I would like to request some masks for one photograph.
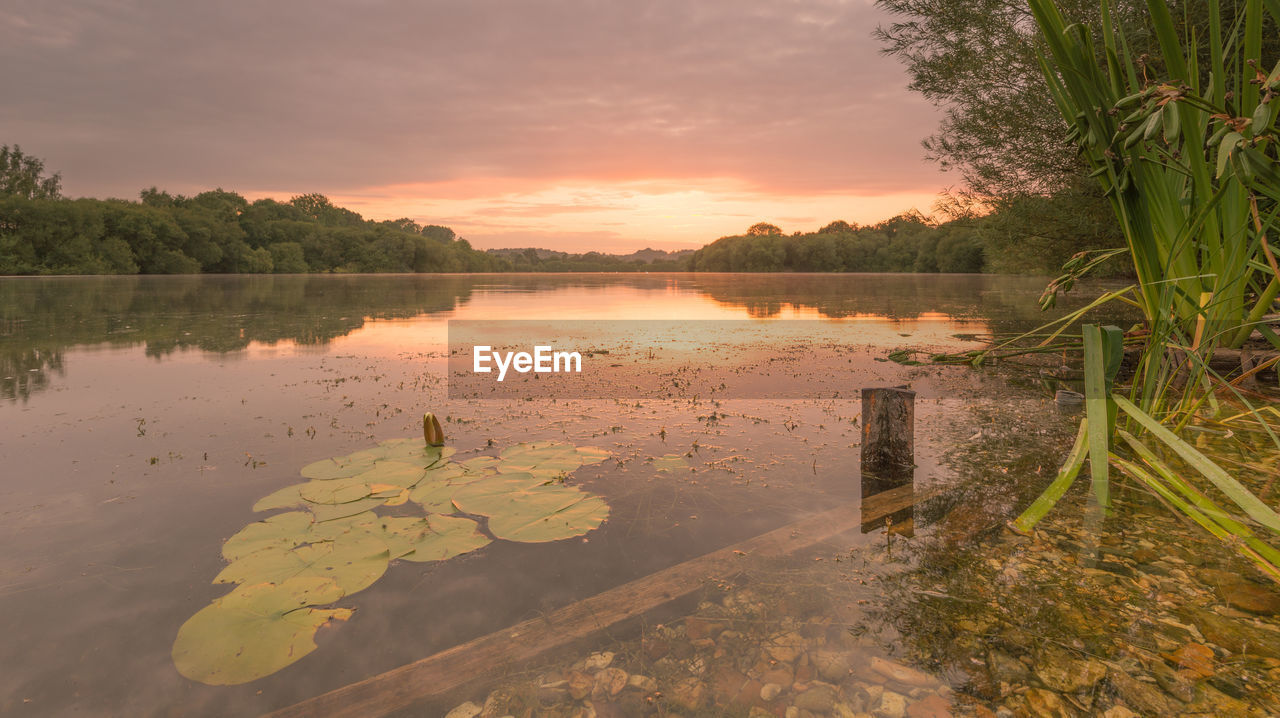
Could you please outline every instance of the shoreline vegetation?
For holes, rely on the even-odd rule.
[[[60,174],[45,175],[42,161],[8,145],[0,147],[0,275],[198,274],[586,272],[869,272],[1054,274],[1076,252],[1120,246],[1119,230],[1064,233],[1010,210],[938,223],[913,210],[866,227],[836,219],[815,231],[786,233],[776,225],[760,221],[741,235],[722,237],[696,250],[669,251],[646,249],[628,254],[572,253],[536,248],[478,250],[447,226],[422,224],[410,219],[371,221],[319,194],[298,195],[285,202],[267,198],[251,202],[235,192],[216,189],[187,197],[152,188],[142,191],[138,200],[62,198]],[[1111,272],[1125,271],[1117,261]]]

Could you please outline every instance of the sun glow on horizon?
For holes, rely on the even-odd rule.
[[[740,234],[756,222],[771,222],[789,233],[814,231],[837,218],[861,224],[875,223],[914,208],[927,213],[936,199],[937,188],[890,191],[880,194],[828,192],[798,194],[772,191],[729,178],[623,180],[605,181],[570,180],[551,182],[496,178],[390,185],[328,195],[333,202],[375,220],[407,217],[423,224],[446,224],[478,248],[535,247],[572,252],[598,251],[624,253],[646,248],[673,250],[698,248],[723,236]],[[271,196],[284,200],[281,192],[251,192],[250,198]]]

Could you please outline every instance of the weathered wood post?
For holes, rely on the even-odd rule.
[[[868,387],[862,389],[861,491],[864,506],[868,505],[865,499],[887,491],[912,484],[914,473],[914,404],[915,392],[904,386],[892,387]],[[913,527],[913,507],[908,507],[888,517],[890,531],[911,535]],[[883,521],[863,524],[862,531],[866,533],[886,525]]]

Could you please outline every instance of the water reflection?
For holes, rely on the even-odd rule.
[[[956,330],[958,320],[973,320],[974,332],[1022,330],[1043,320],[1031,300],[1043,286],[1043,279],[979,275],[615,275],[551,274],[547,275],[361,275],[0,278],[0,396],[25,401],[64,374],[67,348],[94,346],[126,347],[142,345],[147,356],[161,359],[188,348],[223,355],[282,342],[321,347],[382,320],[445,316],[662,319],[807,318],[862,318],[885,323],[886,334],[917,331],[926,324],[943,336]],[[519,298],[540,293],[536,311]]]

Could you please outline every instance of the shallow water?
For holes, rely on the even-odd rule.
[[[0,613],[10,618],[0,653],[0,714],[243,715],[278,708],[404,664],[847,501],[860,501],[856,391],[862,384],[910,384],[916,391],[916,491],[946,480],[943,452],[978,429],[971,405],[991,396],[1059,429],[1070,420],[1055,414],[1046,387],[1017,388],[967,368],[899,365],[884,358],[898,348],[959,352],[979,346],[974,336],[1029,329],[1044,320],[1034,304],[1044,280],[988,276],[616,275],[73,278],[0,280],[0,467]],[[460,458],[488,454],[521,441],[555,439],[607,449],[611,460],[573,472],[570,481],[606,498],[613,510],[605,525],[581,539],[544,544],[493,543],[477,552],[436,564],[396,562],[374,586],[337,602],[358,609],[349,621],[320,630],[317,651],[272,676],[241,686],[211,688],[181,677],[169,655],[182,622],[228,589],[209,583],[225,564],[219,553],[223,539],[264,516],[250,510],[255,500],[293,482],[306,463],[370,447],[380,440],[417,434],[425,410],[445,418],[445,432]],[[540,397],[497,400],[449,399],[446,390],[446,328],[448,319],[601,320],[808,320],[832,339],[799,355],[809,372],[839,364],[851,384],[841,398],[776,400],[681,397],[562,400]],[[658,472],[651,458],[684,455],[692,469]],[[796,356],[797,339],[776,342],[777,359]],[[874,531],[858,540],[868,545],[885,540]],[[693,358],[689,365],[714,365],[715,357]]]

